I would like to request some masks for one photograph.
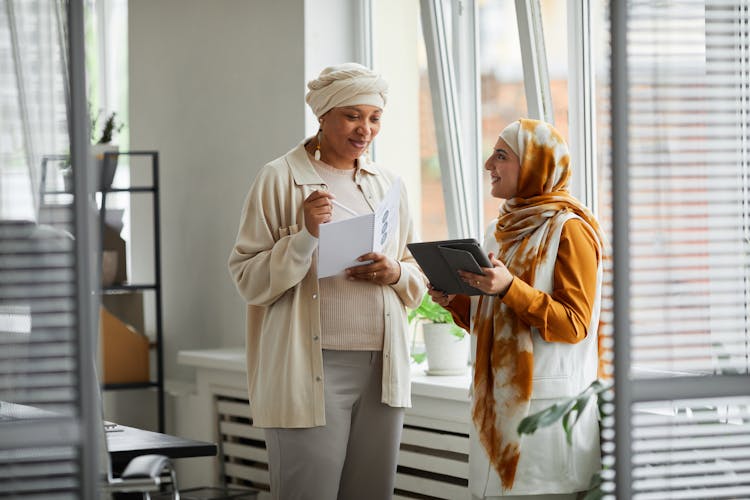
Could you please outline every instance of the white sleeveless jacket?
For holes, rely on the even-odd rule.
[[[503,491],[499,477],[491,464],[472,424],[470,433],[469,472],[469,486],[472,494],[478,497],[493,496],[553,494],[569,493],[588,489],[592,475],[601,468],[597,406],[592,400],[573,429],[572,444],[568,444],[561,422],[537,431],[533,434],[523,436],[519,461],[513,488]],[[529,414],[535,413],[581,392],[597,378],[598,360],[597,330],[599,321],[602,283],[602,266],[600,261],[597,273],[597,292],[586,338],[577,344],[544,341],[536,329],[532,327],[534,366],[532,392]],[[554,267],[558,249],[554,247],[546,253],[548,261],[537,272],[533,287],[548,294],[552,291]],[[485,252],[498,253],[498,244],[494,235],[496,220],[486,230],[483,247]],[[471,316],[473,322],[478,299],[473,296]],[[565,222],[578,216],[571,213],[566,216]],[[559,242],[559,233],[551,241]],[[561,232],[564,223],[558,226]]]

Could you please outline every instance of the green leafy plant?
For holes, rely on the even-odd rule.
[[[532,434],[540,428],[548,427],[561,419],[568,444],[572,444],[572,434],[573,428],[576,423],[591,399],[611,388],[611,384],[604,383],[599,380],[595,380],[592,384],[579,394],[569,399],[551,406],[538,412],[524,418],[519,424],[517,431],[519,435],[524,434]]]
[[[116,117],[117,113],[113,112],[106,117],[100,134],[97,137],[97,126],[99,119],[101,116],[101,112],[95,116],[92,116],[91,121],[91,138],[93,143],[100,144],[111,144],[115,134],[119,133],[124,127],[124,123],[118,121]]]
[[[421,302],[417,308],[410,311],[407,316],[409,323],[420,322],[418,321],[447,324],[452,324],[451,333],[460,341],[466,334],[465,330],[457,326],[454,321],[451,313],[438,304],[434,302],[429,294],[425,293]],[[420,363],[424,361],[426,357],[426,353],[412,353],[411,356],[416,363]]]
[[[563,427],[566,434],[566,439],[569,445],[572,444],[572,435],[573,429],[586,407],[592,399],[612,389],[612,383],[595,380],[584,391],[573,397],[527,416],[519,424],[517,430],[518,434],[532,434],[541,428],[547,427],[561,421]],[[604,495],[601,489],[602,482],[602,470],[593,475],[587,492],[583,500],[600,500]],[[599,414],[603,413],[601,407],[604,398],[599,398]]]

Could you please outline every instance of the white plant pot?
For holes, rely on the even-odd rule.
[[[91,145],[91,154],[93,155],[97,174],[100,180],[99,187],[103,189],[109,189],[112,185],[118,161],[118,155],[107,155],[105,158],[105,153],[118,152],[119,146],[112,144],[97,144]]]
[[[427,375],[461,375],[465,373],[468,366],[470,339],[467,333],[461,339],[452,333],[452,324],[424,323],[422,326],[428,367]]]

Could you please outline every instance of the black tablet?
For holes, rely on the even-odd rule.
[[[493,267],[491,263],[478,242],[474,239],[456,239],[439,241],[412,243],[407,245],[413,255],[434,288],[452,294],[479,295],[483,292],[463,282],[456,271],[461,270],[483,275],[481,268]]]

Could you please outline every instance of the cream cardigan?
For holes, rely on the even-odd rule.
[[[322,180],[311,165],[304,147],[307,138],[290,152],[266,165],[258,174],[246,198],[236,242],[229,259],[229,270],[240,294],[248,304],[246,348],[249,396],[253,423],[259,427],[309,427],[325,425],[322,352],[320,341],[320,318],[316,270],[317,240],[304,227],[303,202],[311,192],[324,187]],[[425,291],[425,282],[406,245],[414,240],[414,228],[409,214],[405,189],[402,187],[397,241],[390,241],[382,252],[401,263],[401,276],[396,284],[381,287],[384,301],[384,335],[382,389],[381,401],[391,406],[411,407],[408,329],[405,307],[417,308]],[[361,165],[355,178],[373,209],[382,198],[396,177],[374,165]]]

